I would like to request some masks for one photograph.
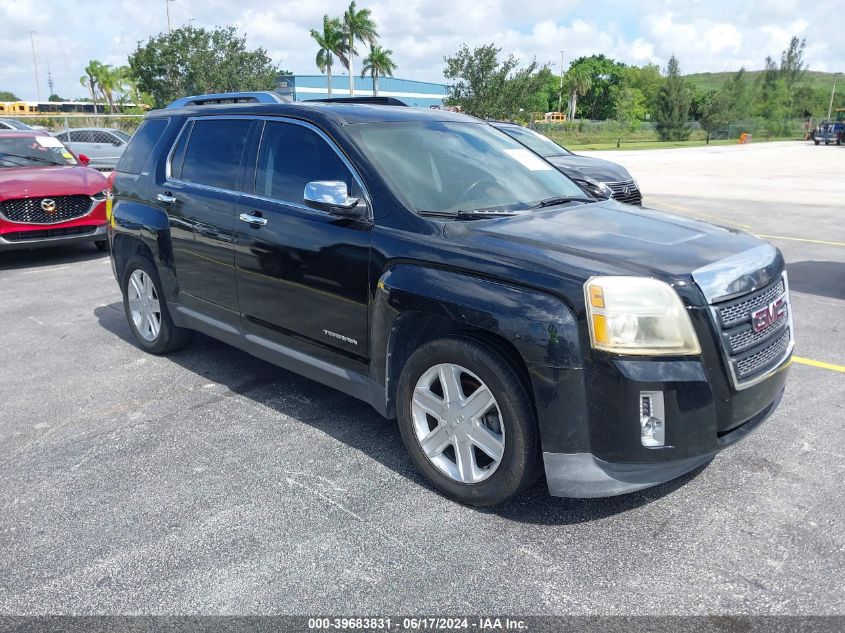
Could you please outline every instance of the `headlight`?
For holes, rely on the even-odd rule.
[[[578,178],[573,178],[574,181],[583,189],[595,197],[601,199],[608,199],[612,197],[613,191],[604,183],[583,175]]]
[[[637,277],[610,276],[592,278],[585,283],[585,296],[592,348],[624,355],[695,355],[700,353],[700,345],[686,310],[680,298],[673,288],[664,282],[651,278]]]

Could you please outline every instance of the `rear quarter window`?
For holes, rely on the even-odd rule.
[[[133,136],[115,170],[122,173],[136,174],[140,173],[153,150],[160,139],[169,122],[169,118],[157,118],[144,121]]]

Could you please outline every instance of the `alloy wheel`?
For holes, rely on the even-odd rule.
[[[149,275],[142,269],[136,269],[131,274],[127,290],[129,309],[132,320],[138,333],[147,341],[155,341],[161,329],[161,309],[160,304],[153,281]]]

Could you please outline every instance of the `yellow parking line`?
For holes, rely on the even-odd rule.
[[[705,219],[710,221],[746,229],[751,228],[750,225],[735,222],[716,216],[678,205],[668,203],[658,199],[660,205],[693,217],[693,219]]]
[[[796,241],[820,244],[838,246],[845,247],[845,242],[840,242],[810,239],[775,235],[755,234],[757,237],[769,239],[785,240]]]
[[[820,368],[836,371],[841,373],[845,373],[845,366],[833,364],[801,357],[793,356],[792,360],[797,363]]]

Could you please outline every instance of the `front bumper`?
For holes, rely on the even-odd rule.
[[[687,473],[710,461],[718,452],[742,439],[758,427],[777,407],[784,393],[782,388],[773,402],[749,420],[727,433],[717,436],[713,449],[697,455],[661,462],[611,462],[603,460],[590,453],[543,453],[546,476],[550,494],[563,497],[580,498],[606,497],[630,493],[670,481]]]
[[[21,239],[9,240],[0,233],[0,251],[24,249],[29,249],[95,241],[107,240],[107,228],[105,224],[77,227],[85,230],[77,233],[67,234],[56,234],[50,235],[49,231],[57,231],[55,227],[46,227],[42,230],[32,231],[32,237],[25,237]]]

